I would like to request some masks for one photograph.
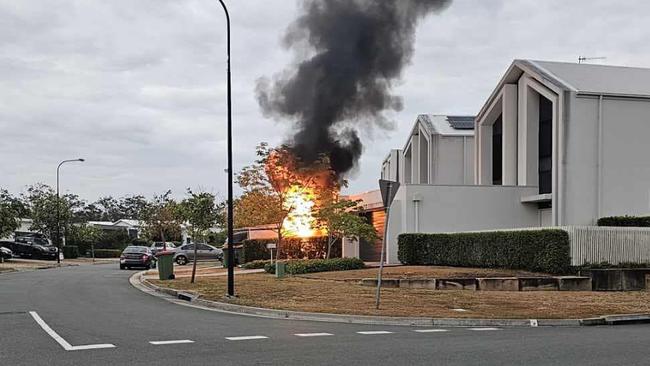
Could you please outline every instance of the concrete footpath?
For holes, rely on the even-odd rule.
[[[202,299],[198,294],[157,286],[147,281],[142,271],[130,277],[130,283],[138,289],[151,295],[166,299],[180,305],[188,306],[226,313],[277,319],[314,321],[357,324],[403,326],[486,327],[525,327],[564,326],[587,326],[633,324],[650,323],[650,314],[611,315],[584,319],[487,319],[453,318],[405,317],[391,317],[356,315],[302,312],[252,307]]]

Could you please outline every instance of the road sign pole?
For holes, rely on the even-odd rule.
[[[384,234],[382,240],[382,245],[380,257],[380,262],[378,274],[377,278],[376,301],[376,309],[379,310],[380,304],[381,287],[386,248],[387,233],[387,229],[389,217],[390,209],[390,202],[386,207],[386,213],[384,225]],[[392,186],[391,182],[387,184],[388,197],[391,197],[392,193],[391,190]]]

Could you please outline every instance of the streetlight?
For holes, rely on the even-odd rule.
[[[60,163],[57,168],[56,185],[56,224],[57,222],[56,229],[57,251],[57,263],[60,264],[61,252],[61,248],[60,225],[60,204],[59,185],[60,169],[63,164],[71,162],[83,162],[86,160],[82,158],[77,159],[65,160]]]
[[[232,105],[231,72],[231,63],[230,59],[231,49],[231,43],[230,18],[228,10],[223,0],[218,0],[222,7],[225,13],[227,25],[227,96],[228,110],[227,137],[228,141],[227,148],[228,170],[228,201],[227,216],[228,244],[227,253],[228,275],[228,296],[232,297],[235,296],[234,287],[234,264],[233,211],[233,176],[232,141]]]

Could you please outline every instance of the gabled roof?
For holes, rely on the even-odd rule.
[[[525,60],[520,60],[520,62],[529,64],[541,74],[554,79],[560,84],[564,84],[564,88],[581,93],[608,94],[638,96],[650,96],[650,68],[642,68],[604,65],[583,64],[560,62]]]
[[[477,115],[477,120],[481,119],[488,108],[498,96],[504,84],[516,83],[525,71],[542,82],[553,86],[557,90],[571,91],[580,94],[598,94],[637,97],[650,97],[650,69],[616,66],[584,64],[560,62],[515,59],[507,70]]]
[[[452,116],[444,115],[422,114],[417,117],[417,118],[403,149],[405,151],[408,149],[412,136],[418,133],[420,125],[424,131],[430,136],[432,135],[451,136],[457,136],[461,137],[474,135],[474,125],[469,126],[464,122],[475,118],[472,116]],[[464,128],[458,128],[462,126]]]
[[[418,123],[421,123],[425,130],[431,135],[438,134],[448,136],[474,136],[473,130],[474,128],[473,122],[468,126],[464,121],[473,121],[475,116],[454,116],[442,115],[420,114],[417,119],[413,131],[417,127]]]

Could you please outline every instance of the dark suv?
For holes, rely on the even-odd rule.
[[[152,268],[156,268],[156,259],[149,247],[141,246],[129,246],[125,248],[120,257],[120,269],[129,269],[133,267]]]
[[[49,259],[53,260],[56,259],[58,252],[57,248],[51,245],[48,240],[36,237],[17,237],[15,242],[5,241],[0,242],[0,246],[5,247],[11,250],[15,256],[19,256],[24,258],[43,259]]]

